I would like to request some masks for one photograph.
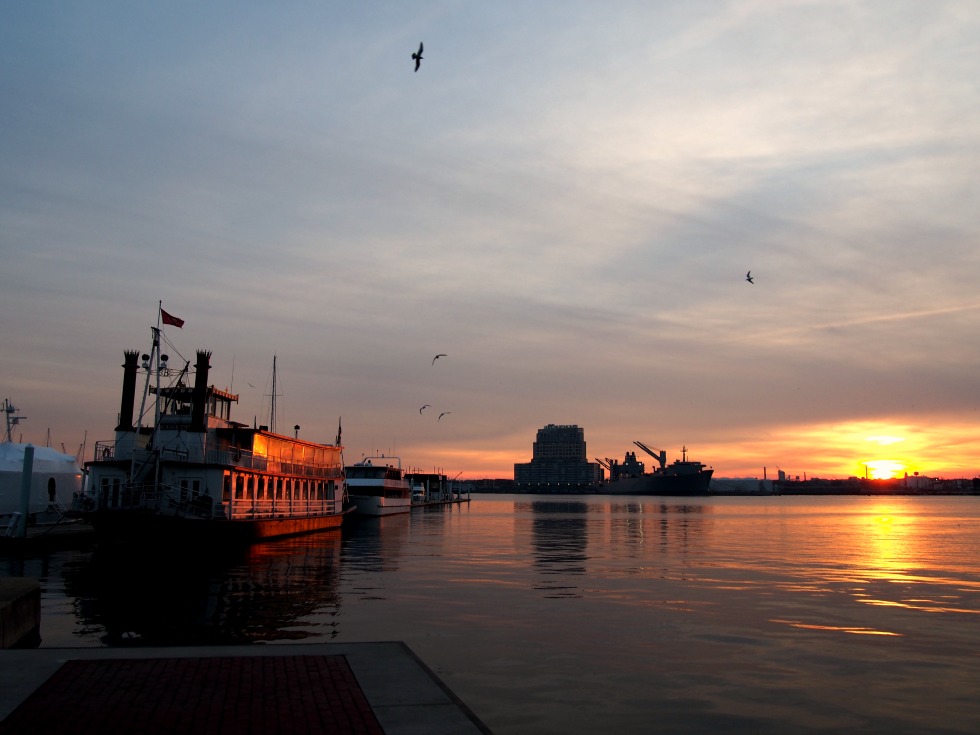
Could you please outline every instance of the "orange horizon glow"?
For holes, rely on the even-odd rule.
[[[827,424],[767,428],[762,436],[730,441],[720,437],[712,441],[688,442],[688,458],[714,468],[714,477],[751,477],[776,479],[781,469],[790,478],[845,479],[851,477],[886,479],[919,476],[947,479],[970,479],[980,476],[980,454],[973,449],[980,443],[980,426],[940,421],[924,427],[908,421],[854,421],[841,424]],[[527,436],[510,436],[489,452],[484,446],[433,447],[420,445],[409,449],[412,456],[439,457],[434,463],[452,476],[462,469],[459,479],[512,479],[514,463],[530,461],[535,432],[530,431]],[[596,457],[613,457],[620,459],[632,448],[628,440],[615,450],[604,448],[596,437],[613,433],[584,425],[590,462]],[[667,445],[668,462],[680,457],[680,448]],[[426,465],[424,460],[413,464]]]

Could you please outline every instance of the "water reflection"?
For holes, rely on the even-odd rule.
[[[514,502],[514,508],[518,532],[522,534],[527,518],[530,514],[530,536],[535,568],[543,578],[534,584],[532,588],[546,592],[545,597],[582,597],[578,585],[567,578],[585,575],[588,558],[589,521],[587,516],[596,507],[584,502],[565,500],[543,500],[528,502]]]
[[[345,580],[351,581],[351,589],[363,600],[382,600],[386,598],[383,581],[385,572],[398,572],[402,558],[402,549],[409,537],[411,518],[409,513],[385,517],[357,519],[355,523],[345,529],[341,555]]]
[[[208,550],[166,553],[139,553],[130,548],[110,546],[96,548],[88,564],[64,568],[65,593],[75,599],[79,636],[98,634],[104,646],[138,645],[143,646],[216,645],[305,638],[313,635],[332,637],[330,622],[320,623],[329,629],[316,632],[296,628],[297,621],[315,611],[335,616],[339,607],[337,584],[339,579],[340,530],[263,543],[221,554]]]
[[[657,501],[644,502],[610,503],[608,507],[610,518],[610,542],[616,545],[622,545],[628,557],[637,558],[644,556],[652,547],[664,553],[677,549],[683,552],[693,546],[699,546],[706,531],[704,516],[709,509],[706,505],[698,503],[668,503]]]
[[[581,593],[576,578],[589,573],[589,564],[610,558],[626,558],[640,563],[626,573],[648,572],[645,567],[652,550],[659,555],[691,552],[701,547],[706,530],[705,516],[708,508],[705,504],[686,502],[671,503],[660,500],[635,500],[623,501],[590,498],[586,500],[544,500],[518,501],[514,503],[515,527],[519,536],[530,535],[534,566],[542,578],[533,588],[547,592],[546,597],[580,597]]]

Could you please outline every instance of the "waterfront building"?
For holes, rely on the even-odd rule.
[[[532,487],[551,486],[556,490],[594,486],[604,479],[602,469],[598,463],[588,461],[583,429],[575,425],[561,425],[549,424],[537,431],[536,440],[533,445],[531,462],[514,464],[514,480],[518,491]]]

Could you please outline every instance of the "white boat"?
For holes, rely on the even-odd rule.
[[[340,526],[345,514],[342,449],[339,442],[325,445],[279,434],[265,426],[253,427],[231,420],[231,408],[239,396],[209,385],[210,352],[198,351],[191,385],[190,362],[180,371],[168,369],[166,356],[160,354],[160,329],[156,327],[150,356],[126,350],[120,419],[114,441],[96,442],[95,459],[85,464],[89,474],[88,491],[77,508],[93,521],[97,534],[130,540],[149,538],[173,545],[189,540],[233,539],[246,541],[307,533]],[[143,402],[152,404],[153,421],[143,426],[143,406],[133,422],[137,379],[140,370],[147,374]],[[171,379],[171,386],[160,386],[163,377]]]
[[[345,467],[346,488],[350,503],[355,506],[357,515],[372,516],[384,516],[410,512],[412,503],[412,488],[402,471],[400,458],[377,455]]]
[[[24,513],[23,476],[25,456],[29,447],[33,454],[30,484],[26,505],[28,524],[41,525],[61,522],[76,493],[82,490],[82,471],[75,457],[48,447],[37,446],[13,441],[13,427],[25,418],[17,415],[18,410],[6,399],[2,408],[6,421],[6,431],[4,439],[0,446],[0,523],[4,529],[13,533],[15,524]]]

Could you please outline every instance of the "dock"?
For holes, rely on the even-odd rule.
[[[38,525],[29,525],[24,536],[14,536],[0,535],[0,555],[30,551],[44,551],[71,548],[78,548],[95,541],[95,532],[93,526],[87,522],[73,519],[62,523]]]
[[[161,648],[21,649],[0,651],[0,735],[29,732],[64,732],[105,735],[139,732],[143,735],[238,733],[360,733],[390,735],[477,735],[491,732],[402,642],[380,642]]]
[[[402,641],[353,643],[287,644],[151,648],[6,648],[0,651],[0,734],[70,732],[79,735],[120,735],[138,732],[144,735],[201,735],[253,733],[404,735],[488,735],[491,731]],[[0,619],[4,623],[5,646],[37,645],[40,616],[40,589],[36,580],[0,577]]]
[[[445,506],[459,505],[470,502],[470,496],[447,499],[426,500],[418,501],[413,501],[411,505],[411,509],[422,508],[427,508]]]

